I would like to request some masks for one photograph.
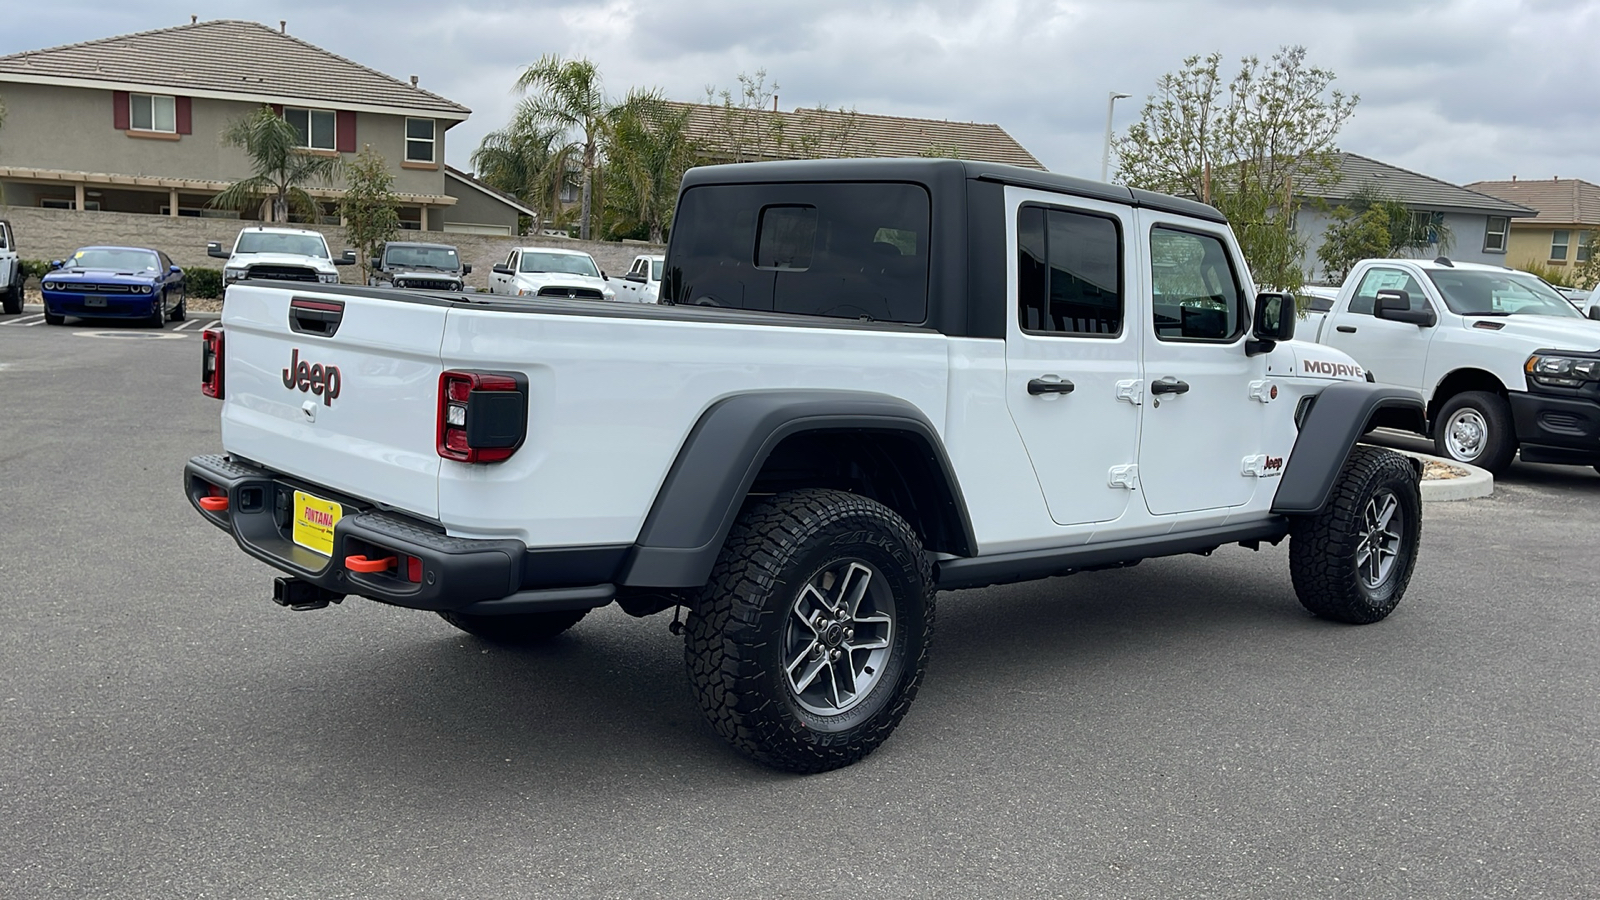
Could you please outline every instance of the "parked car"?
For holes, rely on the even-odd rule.
[[[471,273],[471,265],[461,263],[456,247],[446,244],[390,241],[386,243],[380,256],[371,258],[369,284],[375,286],[390,286],[395,288],[457,292],[464,290],[464,276]]]
[[[95,246],[78,249],[69,259],[52,261],[48,272],[41,280],[45,322],[49,325],[62,325],[67,316],[90,318],[142,318],[148,326],[160,328],[168,319],[180,322],[186,315],[186,293],[183,271],[162,252],[151,248]]]
[[[1500,267],[1440,259],[1372,259],[1355,265],[1329,312],[1307,314],[1305,337],[1349,354],[1375,382],[1419,390],[1429,407],[1426,427],[1439,455],[1500,473],[1520,450],[1523,461],[1600,466],[1600,324],[1587,318],[1544,281],[1530,274]]]
[[[607,283],[608,279],[588,253],[574,250],[538,247],[513,248],[504,263],[494,266],[490,279],[490,292],[498,295],[573,299],[616,300],[616,291]]]
[[[23,298],[24,276],[16,247],[13,229],[8,220],[0,220],[0,306],[6,314],[20,314],[23,309]]]
[[[209,256],[226,260],[223,272],[224,286],[246,279],[257,279],[314,283],[339,283],[337,267],[352,265],[356,262],[354,250],[345,250],[341,257],[333,259],[323,234],[312,230],[265,226],[250,226],[241,230],[231,251],[224,250],[219,242],[210,242],[207,246]]]
[[[664,266],[664,255],[641,255],[636,257],[630,269],[616,284],[617,300],[642,303],[657,303]]]
[[[1421,536],[1420,462],[1356,442],[1374,416],[1422,417],[1416,391],[1368,384],[1345,353],[1292,339],[1297,320],[1289,294],[1256,291],[1225,216],[1194,201],[1005,166],[950,160],[830,160],[699,167],[683,179],[660,305],[418,295],[351,287],[323,293],[259,281],[237,285],[220,327],[204,332],[201,392],[219,400],[223,451],[189,460],[182,487],[200,516],[231,533],[243,552],[279,570],[272,597],[290,609],[321,609],[352,594],[438,614],[463,631],[508,644],[548,640],[612,601],[634,617],[685,607],[686,673],[713,728],[742,751],[777,768],[816,773],[859,760],[889,736],[918,692],[934,624],[935,592],[1117,568],[1150,558],[1289,542],[1287,570],[1298,600],[1322,618],[1359,625],[1383,620],[1406,593]],[[1287,598],[1291,589],[1255,577],[1239,588]],[[960,603],[957,618],[985,613]]]

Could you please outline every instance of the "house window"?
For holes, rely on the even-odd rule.
[[[1570,230],[1554,230],[1552,234],[1552,240],[1550,254],[1550,261],[1565,261],[1568,257]]]
[[[415,163],[435,163],[435,123],[434,119],[406,118],[406,134],[405,161]]]
[[[132,130],[167,133],[176,133],[176,105],[174,96],[129,94],[130,124]]]
[[[336,117],[334,111],[285,108],[284,117],[296,131],[298,146],[308,149],[331,151],[336,150]]]
[[[1488,217],[1483,250],[1487,252],[1504,252],[1506,248],[1506,236],[1509,221],[1507,217]]]
[[[1579,243],[1576,252],[1575,260],[1579,263],[1583,263],[1588,261],[1590,257],[1593,232],[1585,230],[1579,232],[1578,239]]]

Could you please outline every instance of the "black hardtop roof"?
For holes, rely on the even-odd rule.
[[[890,158],[780,161],[730,164],[699,167],[689,170],[682,182],[683,189],[706,184],[741,184],[795,182],[905,181],[933,185],[955,180],[982,180],[1168,212],[1225,224],[1228,219],[1214,207],[1191,200],[1148,191],[1003,164],[948,159]]]
[[[386,241],[384,247],[411,247],[422,248],[445,249],[459,252],[457,247],[453,245],[437,243],[423,242],[395,241]]]

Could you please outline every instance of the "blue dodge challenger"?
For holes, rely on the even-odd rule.
[[[167,320],[180,321],[186,316],[186,295],[183,272],[161,251],[145,248],[99,246],[79,249],[69,259],[52,261],[50,270],[41,281],[46,325],[61,325],[67,316],[91,318],[135,318],[152,327],[161,327]]]

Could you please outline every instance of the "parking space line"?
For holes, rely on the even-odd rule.
[[[20,327],[29,327],[43,324],[44,318],[43,313],[25,315],[15,320],[3,323],[5,326]]]
[[[175,331],[183,331],[190,328],[199,327],[209,324],[212,320],[189,319],[177,325],[172,329]]]

